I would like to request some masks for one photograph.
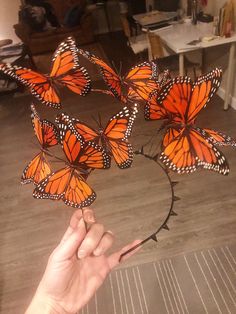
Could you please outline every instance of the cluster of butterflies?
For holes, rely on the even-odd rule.
[[[199,168],[211,169],[226,176],[229,172],[229,166],[227,160],[217,146],[222,145],[236,146],[236,141],[224,133],[206,128],[200,128],[195,125],[196,119],[199,113],[211,99],[220,85],[223,72],[217,68],[205,75],[201,76],[194,82],[188,76],[171,78],[168,71],[159,74],[158,61],[144,62],[133,67],[123,78],[104,61],[92,54],[76,47],[74,39],[70,37],[59,45],[53,57],[50,75],[45,75],[29,69],[7,64],[0,64],[0,71],[29,87],[31,93],[47,106],[55,108],[62,108],[58,88],[64,85],[70,90],[84,97],[91,89],[91,83],[87,70],[79,65],[78,56],[83,56],[98,67],[109,90],[98,90],[118,99],[123,105],[123,109],[111,117],[104,129],[100,124],[98,131],[80,120],[63,113],[57,116],[55,124],[47,120],[41,120],[36,110],[35,105],[31,105],[33,128],[41,147],[40,151],[26,167],[22,176],[22,183],[34,182],[36,186],[33,195],[37,198],[61,199],[69,206],[81,208],[88,206],[95,200],[96,194],[86,181],[90,173],[95,169],[109,169],[112,157],[121,169],[130,167],[133,160],[133,151],[129,140],[138,110],[137,104],[144,106],[144,115],[146,120],[164,120],[163,126],[166,130],[162,142],[160,158],[165,165],[172,170],[179,173],[190,173]],[[51,170],[47,157],[52,155],[49,149],[57,144],[61,145],[66,157],[65,167],[55,172]]]
[[[95,130],[79,120],[62,113],[56,117],[55,124],[45,119],[41,120],[33,104],[31,106],[32,115],[31,113],[32,122],[35,134],[40,144],[41,150],[29,163],[24,170],[21,181],[23,184],[33,182],[36,186],[32,196],[37,198],[52,199],[56,200],[61,199],[67,205],[80,208],[88,206],[95,200],[96,194],[86,182],[88,176],[93,169],[106,169],[110,168],[111,162],[111,156],[113,156],[115,161],[120,168],[125,168],[130,167],[133,159],[133,153],[131,145],[128,141],[137,112],[137,105],[130,109],[125,107],[111,118],[104,129]],[[55,172],[52,171],[46,156],[54,156],[48,149],[58,144],[61,144],[65,157],[66,155],[65,167]]]

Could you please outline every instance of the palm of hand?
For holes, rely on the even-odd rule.
[[[73,215],[71,219],[70,224],[60,243],[53,252],[50,257],[44,274],[31,305],[28,309],[27,313],[36,313],[35,309],[39,309],[40,304],[53,310],[49,313],[73,314],[79,310],[89,301],[96,291],[101,285],[108,274],[113,268],[119,264],[121,255],[135,245],[141,241],[139,240],[134,241],[111,255],[104,255],[111,246],[113,242],[113,237],[112,233],[108,231],[104,232],[104,226],[95,222],[86,230],[85,224],[81,213],[78,209]],[[134,254],[138,250],[134,250],[123,258],[122,261]],[[91,209],[86,212],[91,214]],[[81,255],[83,251],[83,259]]]
[[[110,271],[110,267],[107,258],[104,254],[100,256],[89,256],[80,260],[75,256],[68,260],[55,262],[52,257],[48,264],[47,269],[40,285],[41,287],[43,284],[43,289],[45,292],[45,286],[47,295],[58,304],[60,304],[61,308],[67,313],[74,313],[86,304],[102,284],[107,275]]]

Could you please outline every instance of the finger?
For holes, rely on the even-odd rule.
[[[112,245],[114,241],[114,236],[112,232],[110,231],[106,231],[103,235],[103,236],[99,243],[97,247],[93,252],[94,255],[97,256],[103,255]]]
[[[122,262],[126,260],[136,253],[141,247],[139,247],[134,250],[123,257],[121,261],[120,260],[121,255],[126,252],[126,251],[130,249],[141,242],[141,240],[136,240],[131,243],[127,245],[120,250],[112,254],[108,257],[108,261],[110,268],[111,269],[112,269],[117,266],[120,262]]]
[[[83,217],[86,223],[90,224],[95,223],[96,219],[95,218],[94,211],[92,209],[88,208],[87,208],[83,210]]]
[[[78,253],[78,258],[83,258],[92,254],[93,251],[95,250],[99,243],[104,233],[104,227],[102,224],[94,223],[91,227],[87,233],[85,238],[80,246]]]
[[[80,210],[76,210],[73,214],[70,220],[70,224],[66,231],[61,240],[61,243],[67,240],[67,239],[72,233],[76,228],[80,219],[81,219],[82,215],[82,211],[79,209]]]
[[[70,235],[68,235],[67,239],[59,244],[59,246],[55,249],[54,254],[54,258],[61,261],[68,259],[69,259],[76,254],[79,247],[83,241],[86,235],[86,231],[85,224],[83,218],[81,218],[78,222],[77,226]]]

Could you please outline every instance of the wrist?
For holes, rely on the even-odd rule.
[[[31,302],[25,313],[26,314],[70,314],[63,309],[54,301],[49,297],[45,295],[40,295],[36,293]]]

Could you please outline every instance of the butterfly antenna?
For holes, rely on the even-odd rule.
[[[122,70],[122,61],[120,61],[119,73],[121,76]]]
[[[57,162],[61,162],[66,163],[68,162],[63,159],[58,157],[54,154],[45,149],[41,148],[41,149],[46,155],[56,159]]]
[[[151,137],[143,146],[144,147],[148,146],[153,140],[156,134],[153,134]]]
[[[101,116],[100,112],[98,112],[98,116],[99,128],[103,127],[102,126]]]
[[[93,115],[91,117],[96,124],[97,125],[99,125],[97,118]]]
[[[111,62],[113,67],[118,75],[119,75],[119,72],[115,63],[114,62],[113,60],[112,62]]]

